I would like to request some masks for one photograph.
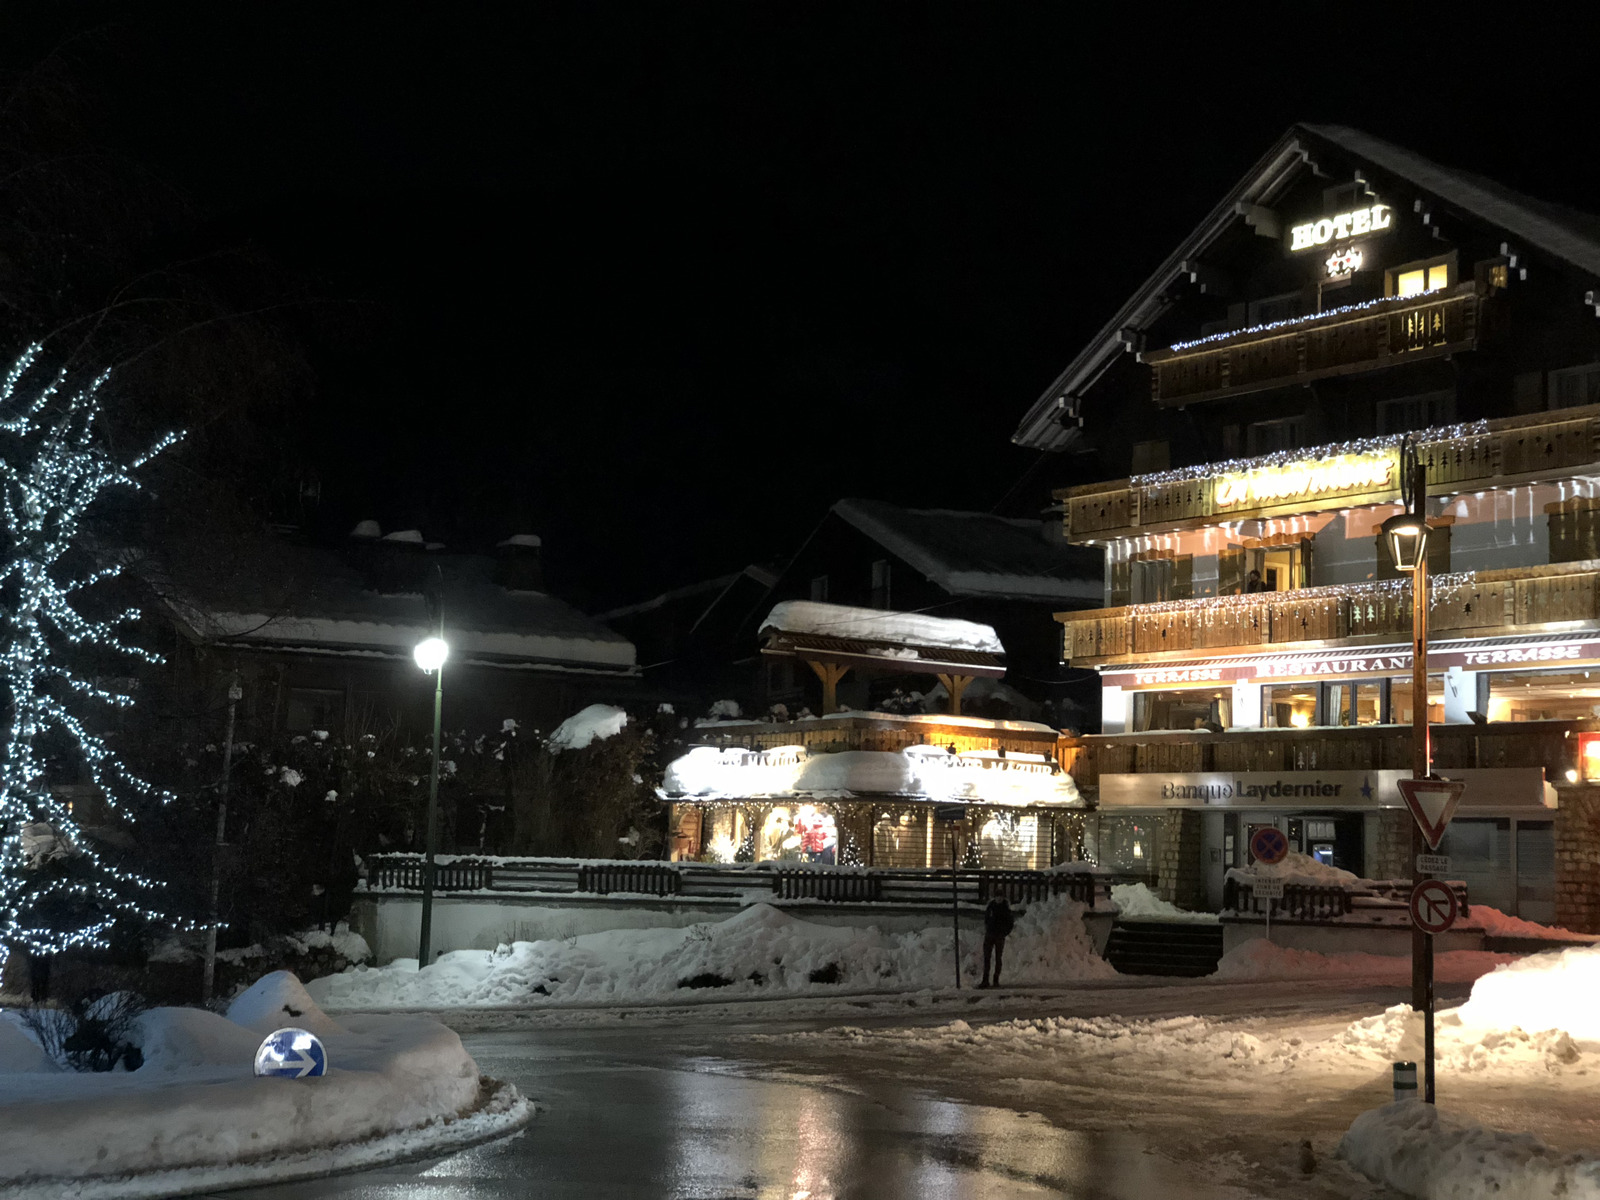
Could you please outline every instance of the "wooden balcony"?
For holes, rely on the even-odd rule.
[[[1114,661],[1155,661],[1174,652],[1228,653],[1299,643],[1345,643],[1356,645],[1409,640],[1411,632],[1410,582],[1395,580],[1357,587],[1316,588],[1058,613],[1055,618],[1063,624],[1063,661],[1078,668]],[[1436,638],[1513,632],[1556,622],[1600,620],[1600,559],[1584,562],[1435,577],[1430,586],[1430,636]]]
[[[1178,406],[1220,397],[1308,382],[1335,375],[1381,369],[1398,362],[1436,357],[1474,348],[1478,342],[1480,315],[1484,300],[1469,283],[1452,292],[1383,300],[1353,312],[1313,314],[1266,329],[1239,332],[1185,348],[1146,352],[1141,359],[1151,366],[1153,399],[1163,406]]]
[[[1062,757],[1080,790],[1091,796],[1097,794],[1101,774],[1184,773],[1319,770],[1408,770],[1412,763],[1410,727],[1390,725],[1349,728],[1261,729],[1217,732],[1193,731],[1091,735],[1064,739]],[[1562,781],[1577,764],[1577,733],[1600,729],[1600,720],[1430,725],[1430,739],[1435,768],[1543,767],[1552,781]]]
[[[1416,435],[1431,494],[1449,494],[1474,488],[1558,478],[1600,464],[1600,405],[1490,421],[1466,434],[1422,431]],[[1259,517],[1270,510],[1234,507],[1222,512],[1215,504],[1217,473],[1173,481],[1120,480],[1079,486],[1055,493],[1063,503],[1065,531],[1068,539],[1079,543],[1204,526],[1222,519],[1237,520]],[[1395,485],[1357,494],[1345,492],[1318,500],[1276,504],[1272,512],[1308,511],[1398,500],[1398,471]],[[1337,447],[1306,448],[1304,458],[1310,462],[1338,453]],[[1231,472],[1249,470],[1249,462],[1227,464]]]

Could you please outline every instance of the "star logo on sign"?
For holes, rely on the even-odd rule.
[[[1370,800],[1373,793],[1369,777],[1364,776],[1363,783],[1360,789],[1360,792],[1363,798]]]

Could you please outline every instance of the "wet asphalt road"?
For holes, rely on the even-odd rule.
[[[1058,1196],[1112,1200],[1172,1196],[1211,1200],[1237,1192],[1213,1192],[1127,1134],[1062,1131],[1033,1114],[953,1102],[869,1072],[853,1075],[847,1067],[822,1076],[764,1077],[713,1051],[722,1041],[715,1030],[657,1029],[525,1031],[471,1035],[464,1040],[485,1074],[510,1080],[539,1103],[539,1115],[522,1135],[446,1157],[323,1180],[225,1193],[262,1200],[471,1200],[512,1197],[678,1200],[825,1200],[829,1198],[980,1200]]]

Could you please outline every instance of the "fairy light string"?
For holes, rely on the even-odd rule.
[[[66,559],[81,547],[82,522],[91,506],[107,489],[140,487],[131,473],[181,438],[169,433],[129,463],[119,463],[103,449],[95,432],[106,372],[74,391],[64,370],[35,385],[42,349],[36,343],[19,356],[0,381],[0,511],[6,545],[0,556],[0,600],[5,610],[0,672],[7,704],[0,778],[0,971],[15,949],[36,955],[106,947],[116,922],[126,917],[185,926],[159,910],[146,897],[161,884],[106,861],[46,782],[41,739],[51,733],[66,736],[107,808],[127,820],[134,818],[125,801],[133,796],[165,803],[173,797],[129,771],[102,737],[90,730],[66,702],[67,696],[115,708],[131,707],[134,699],[81,673],[61,652],[70,647],[90,647],[155,665],[162,657],[128,641],[120,632],[141,615],[131,607],[106,620],[87,616],[75,607],[75,597],[120,575],[121,564],[77,569]],[[29,857],[23,830],[48,825],[54,846],[65,846],[75,869],[71,876],[52,876]]]

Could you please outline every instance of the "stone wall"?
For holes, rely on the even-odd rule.
[[[1556,925],[1576,931],[1600,934],[1600,787],[1590,785],[1558,786],[1559,802],[1555,824],[1556,891]]]
[[[1371,859],[1364,866],[1364,876],[1373,879],[1410,879],[1413,873],[1412,850],[1414,822],[1407,809],[1382,809],[1367,815],[1368,826],[1373,832],[1373,848]]]
[[[1203,813],[1192,810],[1170,810],[1162,816],[1158,865],[1158,891],[1162,899],[1188,910],[1203,910],[1207,908],[1206,887],[1202,864],[1204,836]]]

